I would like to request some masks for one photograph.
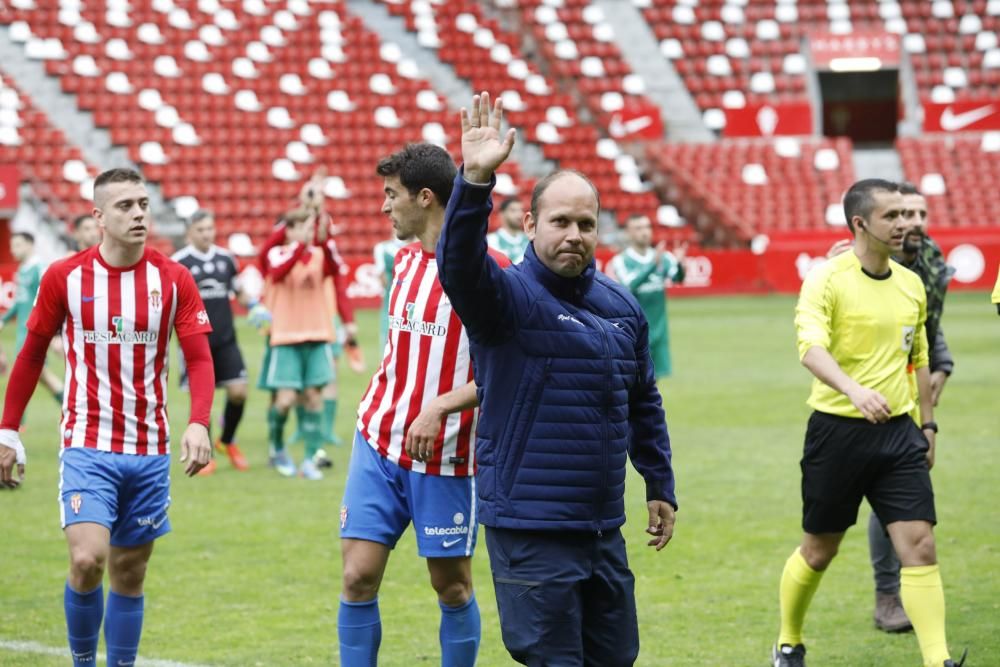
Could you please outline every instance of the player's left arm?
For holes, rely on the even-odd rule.
[[[426,460],[431,458],[443,423],[447,416],[454,413],[472,409],[479,405],[475,383],[470,382],[461,387],[436,397],[425,406],[407,429],[404,445],[408,455],[415,460]]]
[[[324,273],[332,278],[337,296],[337,307],[339,316],[347,328],[350,335],[356,336],[355,318],[352,298],[348,295],[349,279],[349,270],[347,264],[337,250],[335,242],[331,239],[321,243],[324,261]]]
[[[629,456],[633,465],[645,481],[648,516],[647,532],[651,537],[647,544],[659,551],[665,547],[673,535],[677,505],[670,439],[660,393],[656,385],[654,369],[648,345],[648,323],[639,310],[638,315],[640,324],[636,342],[636,359],[639,366],[639,381],[629,393]]]
[[[27,404],[36,387],[44,366],[46,356],[50,342],[65,321],[66,311],[66,298],[64,286],[58,271],[49,271],[42,278],[34,308],[26,323],[27,333],[24,344],[15,361],[7,387],[2,418],[0,422],[0,484],[15,488],[24,478],[25,452],[19,436],[20,423]],[[18,472],[17,478],[12,474],[16,463]]]
[[[191,477],[211,461],[212,451],[208,429],[215,386],[214,368],[207,336],[212,330],[207,313],[191,274],[184,269],[176,273],[177,305],[175,327],[188,372],[191,405],[189,423],[183,435],[181,444],[182,452],[181,461],[187,463],[184,473]]]

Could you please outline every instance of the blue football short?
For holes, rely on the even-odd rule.
[[[111,545],[125,547],[143,545],[171,531],[167,512],[170,504],[169,485],[170,455],[137,455],[113,453],[89,448],[64,448],[60,454],[60,505],[61,527],[84,522],[101,524],[109,529]]]
[[[415,529],[419,556],[427,558],[439,558],[472,556],[476,545],[478,525],[475,513],[475,477],[437,476],[414,472],[401,467],[382,456],[356,431],[340,516],[341,537],[379,542],[393,548],[411,521]]]

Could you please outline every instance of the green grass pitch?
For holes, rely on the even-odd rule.
[[[634,570],[642,645],[640,666],[763,666],[777,631],[777,588],[781,567],[799,538],[799,458],[807,413],[808,374],[796,361],[792,321],[793,297],[675,299],[670,303],[675,375],[661,385],[670,427],[681,507],[673,543],[658,555],[645,546],[643,488],[635,475],[629,480],[625,533]],[[266,396],[254,390],[238,437],[254,469],[239,475],[223,460],[215,477],[187,479],[174,455],[171,518],[173,533],[159,541],[150,566],[141,656],[160,660],[213,665],[336,665],[336,622],[340,569],[337,523],[349,448],[331,451],[337,467],[322,483],[281,478],[266,466]],[[948,606],[949,639],[953,650],[971,647],[970,665],[1000,665],[1000,487],[997,483],[1000,454],[1000,319],[984,294],[951,294],[942,323],[956,359],[956,373],[947,386],[937,416],[941,428],[934,479],[940,523],[936,531]],[[28,478],[22,490],[0,492],[0,666],[68,665],[69,659],[10,650],[11,641],[51,647],[66,646],[61,596],[68,557],[58,525],[57,491],[56,404],[39,389],[31,403],[23,439],[29,451]],[[863,529],[850,530],[814,601],[805,629],[811,664],[848,667],[920,665],[919,651],[913,635],[888,636],[872,626],[873,591]],[[381,666],[439,665],[437,634],[439,614],[423,561],[416,557],[413,535],[408,532],[392,557],[381,593],[383,635]],[[473,566],[484,623],[480,665],[512,665],[502,646],[483,536]],[[343,367],[337,434],[350,444],[357,402],[368,381]],[[261,338],[243,325],[240,339],[254,380],[261,359]],[[360,319],[369,369],[377,362],[376,317],[368,311]],[[172,375],[170,405],[176,442],[189,408]],[[3,345],[10,351],[13,330],[2,332]]]

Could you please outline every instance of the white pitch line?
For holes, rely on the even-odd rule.
[[[0,639],[0,649],[21,653],[25,653],[56,656],[61,657],[69,657],[68,647],[59,648],[45,645],[31,641],[17,641]],[[150,658],[139,657],[135,663],[136,667],[210,667],[205,665]],[[97,655],[98,662],[106,662],[104,655]]]

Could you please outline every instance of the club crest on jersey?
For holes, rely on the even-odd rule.
[[[73,511],[75,515],[78,515],[82,506],[82,496],[78,493],[76,493],[71,496],[70,501],[70,506]]]
[[[161,310],[162,306],[162,302],[161,293],[158,289],[154,288],[149,294],[149,305],[152,310],[157,311]]]

